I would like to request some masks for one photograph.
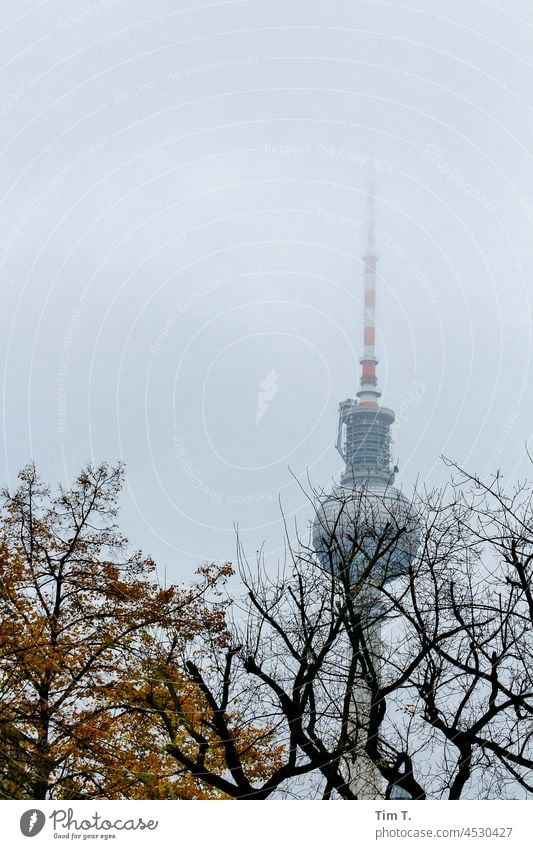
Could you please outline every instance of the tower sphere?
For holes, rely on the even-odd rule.
[[[419,543],[419,527],[416,513],[408,499],[393,485],[388,486],[381,481],[370,478],[365,481],[355,480],[349,485],[339,485],[320,503],[313,525],[313,545],[322,568],[340,577],[344,569],[349,571],[350,585],[355,586],[361,582],[380,585],[407,573],[416,553]]]

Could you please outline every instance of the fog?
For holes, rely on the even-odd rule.
[[[120,523],[133,544],[152,554],[171,580],[186,580],[199,562],[235,558],[235,524],[251,557],[263,545],[268,563],[276,564],[284,537],[279,507],[305,533],[312,511],[300,484],[329,488],[343,465],[334,447],[338,402],[355,394],[362,346],[362,267],[366,185],[375,183],[378,262],[377,331],[378,372],[383,403],[397,412],[393,453],[401,471],[396,480],[408,494],[417,479],[436,487],[448,477],[442,454],[485,476],[501,470],[509,486],[531,471],[526,449],[532,440],[531,299],[533,212],[532,105],[533,7],[525,0],[505,2],[422,0],[403,2],[194,2],[119,0],[19,2],[0,9],[1,279],[0,340],[3,371],[1,481],[13,487],[19,468],[33,458],[47,481],[68,483],[85,461],[123,460],[128,466]]]

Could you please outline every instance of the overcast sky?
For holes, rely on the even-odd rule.
[[[334,447],[338,401],[355,395],[362,342],[362,264],[366,183],[373,177],[377,195],[378,300],[377,341],[383,403],[397,411],[394,448],[404,492],[418,477],[435,486],[446,479],[441,453],[482,474],[501,468],[510,484],[530,470],[524,446],[532,441],[531,314],[533,259],[533,7],[530,0],[412,0],[408,2],[283,0],[199,3],[194,0],[50,0],[1,3],[0,143],[2,438],[0,480],[13,486],[18,469],[33,457],[46,480],[69,482],[87,459],[127,462],[121,525],[133,544],[152,554],[173,580],[187,579],[199,561],[235,559],[235,522],[251,556],[264,540],[268,561],[274,564],[282,537],[278,499],[304,532],[311,513],[297,479],[327,488],[342,468]]]

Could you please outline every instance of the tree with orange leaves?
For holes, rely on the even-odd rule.
[[[116,523],[118,498],[123,480],[123,467],[104,464],[84,468],[71,488],[60,487],[54,496],[31,464],[21,471],[19,488],[13,493],[3,491],[4,505],[0,528],[0,797],[7,798],[220,798],[221,794],[179,768],[168,750],[168,740],[161,727],[159,708],[139,710],[139,704],[148,693],[159,699],[163,690],[169,699],[168,679],[182,687],[180,712],[174,714],[177,736],[188,723],[209,720],[209,708],[200,689],[179,670],[180,659],[198,636],[221,643],[226,639],[224,608],[217,589],[231,571],[230,566],[200,568],[196,583],[186,588],[159,586],[152,560],[129,548]],[[268,765],[267,749],[250,746],[245,738],[247,762],[263,757]]]

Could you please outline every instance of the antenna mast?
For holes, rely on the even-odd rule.
[[[373,185],[367,185],[367,240],[365,253],[363,257],[364,265],[364,318],[363,355],[360,359],[361,368],[360,387],[357,393],[361,408],[366,409],[377,409],[381,393],[377,387],[376,367],[378,363],[375,350],[375,317],[376,295],[376,275],[377,257],[375,249],[375,191]]]

